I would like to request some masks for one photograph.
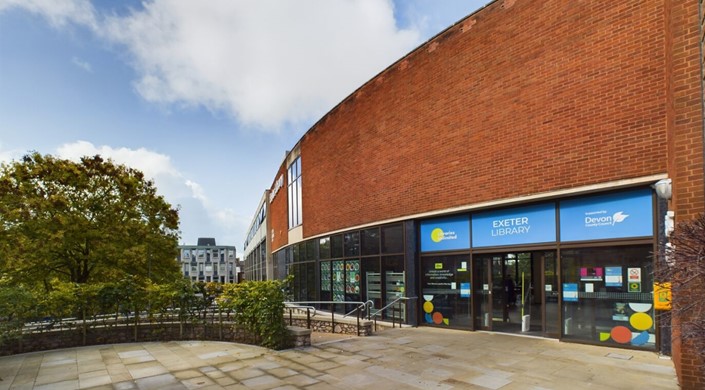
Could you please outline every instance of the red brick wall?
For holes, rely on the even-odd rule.
[[[621,1],[553,0],[549,1],[499,0],[461,22],[395,64],[355,92],[316,124],[301,140],[304,226],[304,238],[386,219],[494,200],[667,172],[675,184],[670,209],[675,211],[677,220],[686,220],[705,210],[703,171],[703,133],[698,2],[690,0],[633,0]],[[675,331],[674,358],[683,388],[703,388],[703,376],[687,344],[682,345]],[[275,229],[274,249],[287,244],[286,190],[285,186],[271,206],[271,228]]]
[[[703,212],[705,208],[703,160],[703,121],[701,80],[703,76],[700,65],[702,60],[700,22],[698,14],[699,1],[677,0],[666,1],[667,7],[666,27],[669,34],[667,65],[669,75],[668,124],[669,153],[668,166],[669,175],[674,181],[673,188],[674,192],[670,207],[674,210],[677,221],[686,221]],[[702,361],[697,358],[693,346],[681,338],[679,325],[688,318],[673,317],[673,357],[679,376],[681,387],[685,389],[705,389],[705,372]],[[703,299],[705,292],[701,289],[698,291],[692,290],[689,296],[674,296],[676,306],[684,305],[694,299]]]
[[[666,45],[664,1],[519,1],[496,1],[406,57],[355,92],[313,127],[302,141],[304,237],[359,224],[462,205],[608,181],[666,172]]]

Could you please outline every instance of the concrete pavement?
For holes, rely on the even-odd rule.
[[[356,337],[334,334],[314,334],[311,347],[282,351],[273,351],[253,346],[220,342],[185,341],[104,345],[25,354],[0,358],[0,389],[322,389],[566,389],[678,389],[672,362],[654,353],[558,342],[554,340],[523,337],[495,333],[471,332],[422,327],[418,328],[388,329],[369,337]]]

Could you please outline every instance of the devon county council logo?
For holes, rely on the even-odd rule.
[[[456,232],[452,231],[442,231],[444,230],[440,228],[436,228],[431,231],[431,240],[436,243],[438,243],[444,240],[453,240],[457,239],[457,235]]]
[[[622,211],[618,211],[611,216],[608,215],[606,210],[597,211],[587,212],[585,218],[584,222],[586,227],[614,226],[618,223],[620,223],[627,219],[630,216]]]

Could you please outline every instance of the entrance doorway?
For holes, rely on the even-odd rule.
[[[555,251],[533,251],[475,255],[473,262],[475,328],[500,332],[519,333],[548,337],[558,337],[558,295]]]

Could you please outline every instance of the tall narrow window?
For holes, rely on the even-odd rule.
[[[302,211],[301,207],[302,203],[301,172],[301,158],[297,157],[295,161],[288,167],[288,203],[289,229],[293,228],[302,224]]]

